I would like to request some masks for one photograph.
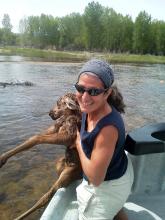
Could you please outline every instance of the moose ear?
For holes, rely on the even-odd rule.
[[[69,98],[68,97],[65,101],[66,104],[69,109],[74,110],[79,110],[79,106],[77,102],[76,103],[76,99],[75,102],[73,99]]]

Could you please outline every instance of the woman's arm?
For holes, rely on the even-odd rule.
[[[89,182],[96,186],[100,185],[104,180],[106,173],[108,167],[112,158],[116,144],[118,137],[118,129],[113,126],[105,126],[100,132],[97,137],[95,141],[93,150],[90,159],[87,158],[81,146],[80,135],[78,131],[76,144],[80,159],[83,171],[88,178]]]

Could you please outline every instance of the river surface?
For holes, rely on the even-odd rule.
[[[14,147],[33,135],[42,131],[53,123],[48,114],[49,111],[60,96],[67,92],[75,92],[73,85],[76,81],[78,72],[81,67],[82,63],[62,63],[40,62],[33,62],[18,56],[0,56],[0,149],[0,154]],[[21,153],[9,159],[7,163],[0,169],[0,219],[7,220],[12,220],[32,206],[50,187],[56,179],[56,175],[54,171],[54,160],[60,155],[64,153],[64,146],[48,145],[41,145],[33,148],[26,152]],[[146,64],[142,65],[132,64],[112,64],[115,74],[116,84],[120,89],[124,97],[126,107],[126,113],[123,117],[125,122],[127,133],[133,129],[150,123],[165,122],[165,65],[152,65]],[[37,220],[44,210],[40,210],[28,217],[29,220]],[[23,84],[28,81],[34,84],[31,86],[27,86]],[[6,82],[6,86],[2,85]]]

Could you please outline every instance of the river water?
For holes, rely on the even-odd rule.
[[[78,72],[81,67],[82,63],[66,63],[34,62],[18,56],[0,56],[0,154],[5,151],[10,149],[22,142],[29,137],[42,131],[53,123],[48,114],[49,111],[59,97],[65,93],[75,91],[73,85],[76,81]],[[64,146],[41,145],[33,148],[10,159],[0,170],[0,219],[9,220],[19,215],[33,205],[50,187],[56,179],[56,175],[54,171],[54,160],[60,155],[64,153]],[[112,64],[115,74],[116,84],[122,93],[127,107],[124,117],[127,133],[135,128],[151,123],[161,122],[165,121],[165,65],[154,64],[156,65],[143,64],[139,65],[135,64]],[[30,220],[38,219],[44,210],[42,209],[26,218]],[[34,86],[25,86],[24,82],[32,82]],[[6,86],[2,85],[7,82]]]

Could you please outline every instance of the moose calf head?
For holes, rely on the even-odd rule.
[[[73,115],[80,116],[81,114],[80,108],[76,98],[75,94],[71,93],[68,93],[61,97],[60,97],[56,104],[53,108],[51,111],[50,109],[49,116],[54,120],[60,119],[59,118],[64,116],[66,118],[71,115]]]
[[[77,128],[80,130],[81,122],[81,113],[79,105],[76,98],[75,94],[71,93],[68,93],[61,97],[60,97],[56,104],[53,108],[49,113],[49,116],[54,120],[60,125],[59,132],[66,132],[71,135],[73,134],[75,135]],[[62,125],[64,126],[61,126]]]

